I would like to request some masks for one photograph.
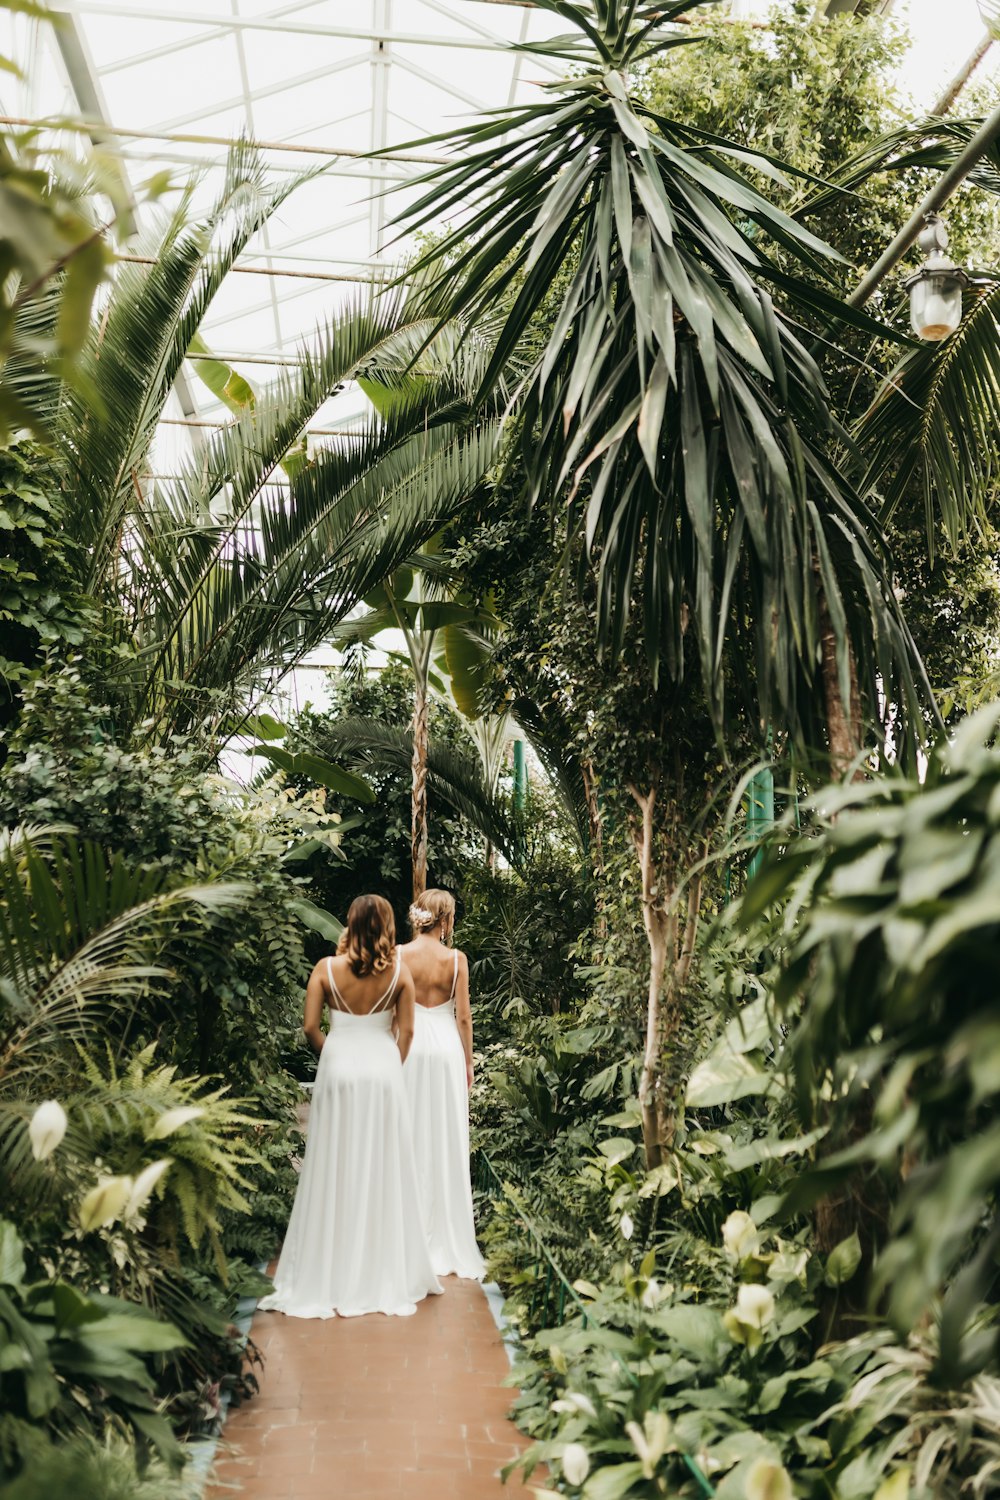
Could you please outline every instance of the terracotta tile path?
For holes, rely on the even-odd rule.
[[[506,1416],[514,1392],[501,1386],[510,1366],[484,1294],[477,1283],[448,1278],[444,1295],[425,1299],[411,1318],[373,1317],[304,1321],[273,1313],[257,1313],[251,1335],[266,1356],[259,1395],[229,1416],[205,1500],[313,1500],[403,1500],[491,1500],[531,1494],[518,1477],[504,1487],[497,1470],[527,1445]]]

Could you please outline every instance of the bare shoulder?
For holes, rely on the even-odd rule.
[[[466,954],[463,950],[455,949],[458,959],[459,972],[467,971],[469,966],[468,958]]]
[[[311,975],[311,981],[319,978],[325,980],[327,976],[327,964],[331,960],[325,957],[317,961],[313,968]]]
[[[414,990],[415,988],[413,976],[407,963],[405,954],[401,948],[397,950],[400,959],[399,968],[398,990],[402,992],[408,989]]]

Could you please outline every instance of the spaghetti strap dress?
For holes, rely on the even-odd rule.
[[[455,1003],[459,957],[456,950],[450,999],[433,1007],[415,1005],[415,1034],[403,1073],[410,1106],[420,1196],[434,1271],[438,1276],[449,1275],[481,1280],[486,1268],[476,1240],[470,1174],[468,1093],[465,1053],[457,1023]]]
[[[274,1276],[274,1292],[258,1305],[304,1319],[380,1313],[407,1317],[425,1296],[443,1291],[432,1268],[420,1202],[401,1059],[392,1031],[392,1000],[400,975],[398,954],[392,984],[368,1014],[352,1013],[337,988],[329,958],[327,972],[331,993],[330,1030],[320,1055],[312,1098],[304,1159],[285,1240]]]

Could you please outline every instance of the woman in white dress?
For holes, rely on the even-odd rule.
[[[304,1318],[414,1313],[421,1298],[443,1291],[433,1271],[420,1204],[403,1073],[414,1030],[414,985],[395,943],[394,913],[383,897],[366,895],[352,902],[336,956],[317,963],[306,991],[304,1031],[319,1055],[303,1164],[288,1228],[274,1279],[275,1290],[259,1306]],[[324,1006],[330,1006],[330,1032],[325,1038],[320,1026]]]
[[[454,927],[455,901],[449,892],[429,889],[409,910],[413,939],[401,949],[415,986],[415,1032],[404,1076],[411,1112],[418,1181],[435,1274],[481,1279],[486,1269],[476,1241],[470,1176],[468,1094],[473,1078],[473,1035],[469,991],[469,970],[466,955],[447,946]]]

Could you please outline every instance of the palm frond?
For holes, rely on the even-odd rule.
[[[918,486],[923,489],[928,543],[933,553],[937,518],[942,522],[949,543],[956,548],[985,515],[997,475],[996,434],[1000,427],[1000,280],[994,279],[966,294],[967,308],[959,329],[941,344],[921,344],[909,351],[887,377],[868,411],[862,416],[855,435],[858,448],[868,462],[861,489],[880,496],[882,524],[890,520],[905,496]]]
[[[590,844],[590,825],[584,781],[579,760],[571,750],[572,736],[568,726],[556,717],[556,711],[552,705],[546,705],[544,713],[535,701],[523,694],[516,697],[511,704],[511,712],[539,759],[568,816],[571,829],[582,851],[587,851]]]
[[[522,840],[517,818],[507,802],[488,786],[479,763],[472,756],[432,740],[428,750],[428,783],[430,792],[466,819],[515,866],[520,865]],[[412,733],[372,719],[353,717],[335,721],[324,728],[324,744],[327,750],[359,766],[380,766],[408,773],[412,759]]]
[[[89,588],[96,593],[115,583],[109,577],[127,514],[141,503],[151,441],[194,334],[240,252],[302,179],[290,176],[275,188],[265,183],[259,152],[242,144],[230,152],[223,190],[207,216],[192,222],[188,192],[165,225],[143,238],[137,249],[154,260],[152,266],[122,263],[81,364],[79,389],[66,388],[57,429],[69,486],[75,502],[74,530],[91,552]]]
[[[719,732],[728,718],[722,662],[728,644],[754,663],[755,717],[783,722],[796,740],[812,738],[821,683],[821,637],[832,620],[846,695],[852,648],[873,717],[888,700],[906,704],[911,726],[924,684],[892,590],[880,535],[865,505],[827,460],[831,441],[847,441],[832,417],[823,375],[795,332],[795,320],[814,308],[835,252],[761,194],[750,178],[754,154],[728,152],[728,143],[702,139],[630,97],[623,76],[636,50],[675,45],[680,39],[650,12],[641,21],[626,0],[602,0],[600,26],[589,7],[539,0],[585,34],[587,42],[553,45],[550,54],[589,60],[585,73],[559,83],[556,98],[492,114],[443,137],[451,159],[428,172],[398,221],[413,231],[463,205],[463,224],[418,261],[417,273],[431,277],[427,311],[472,326],[501,307],[507,312],[483,379],[483,394],[561,286],[552,330],[526,386],[520,417],[521,455],[533,499],[566,508],[572,537],[581,539],[597,571],[598,645],[612,657],[622,649],[631,616],[638,613],[652,674],[678,682],[685,668],[685,636],[696,642],[705,692]],[[784,309],[773,302],[773,286],[781,287]]]
[[[94,1039],[101,1016],[116,1008],[131,1006],[170,976],[156,959],[166,932],[174,930],[186,907],[229,907],[245,896],[245,886],[233,884],[190,885],[164,891],[162,874],[128,867],[120,853],[109,854],[98,845],[49,829],[40,833],[21,829],[0,848],[0,1074],[7,1080],[32,1066],[38,1054],[59,1037],[62,1041]]]

